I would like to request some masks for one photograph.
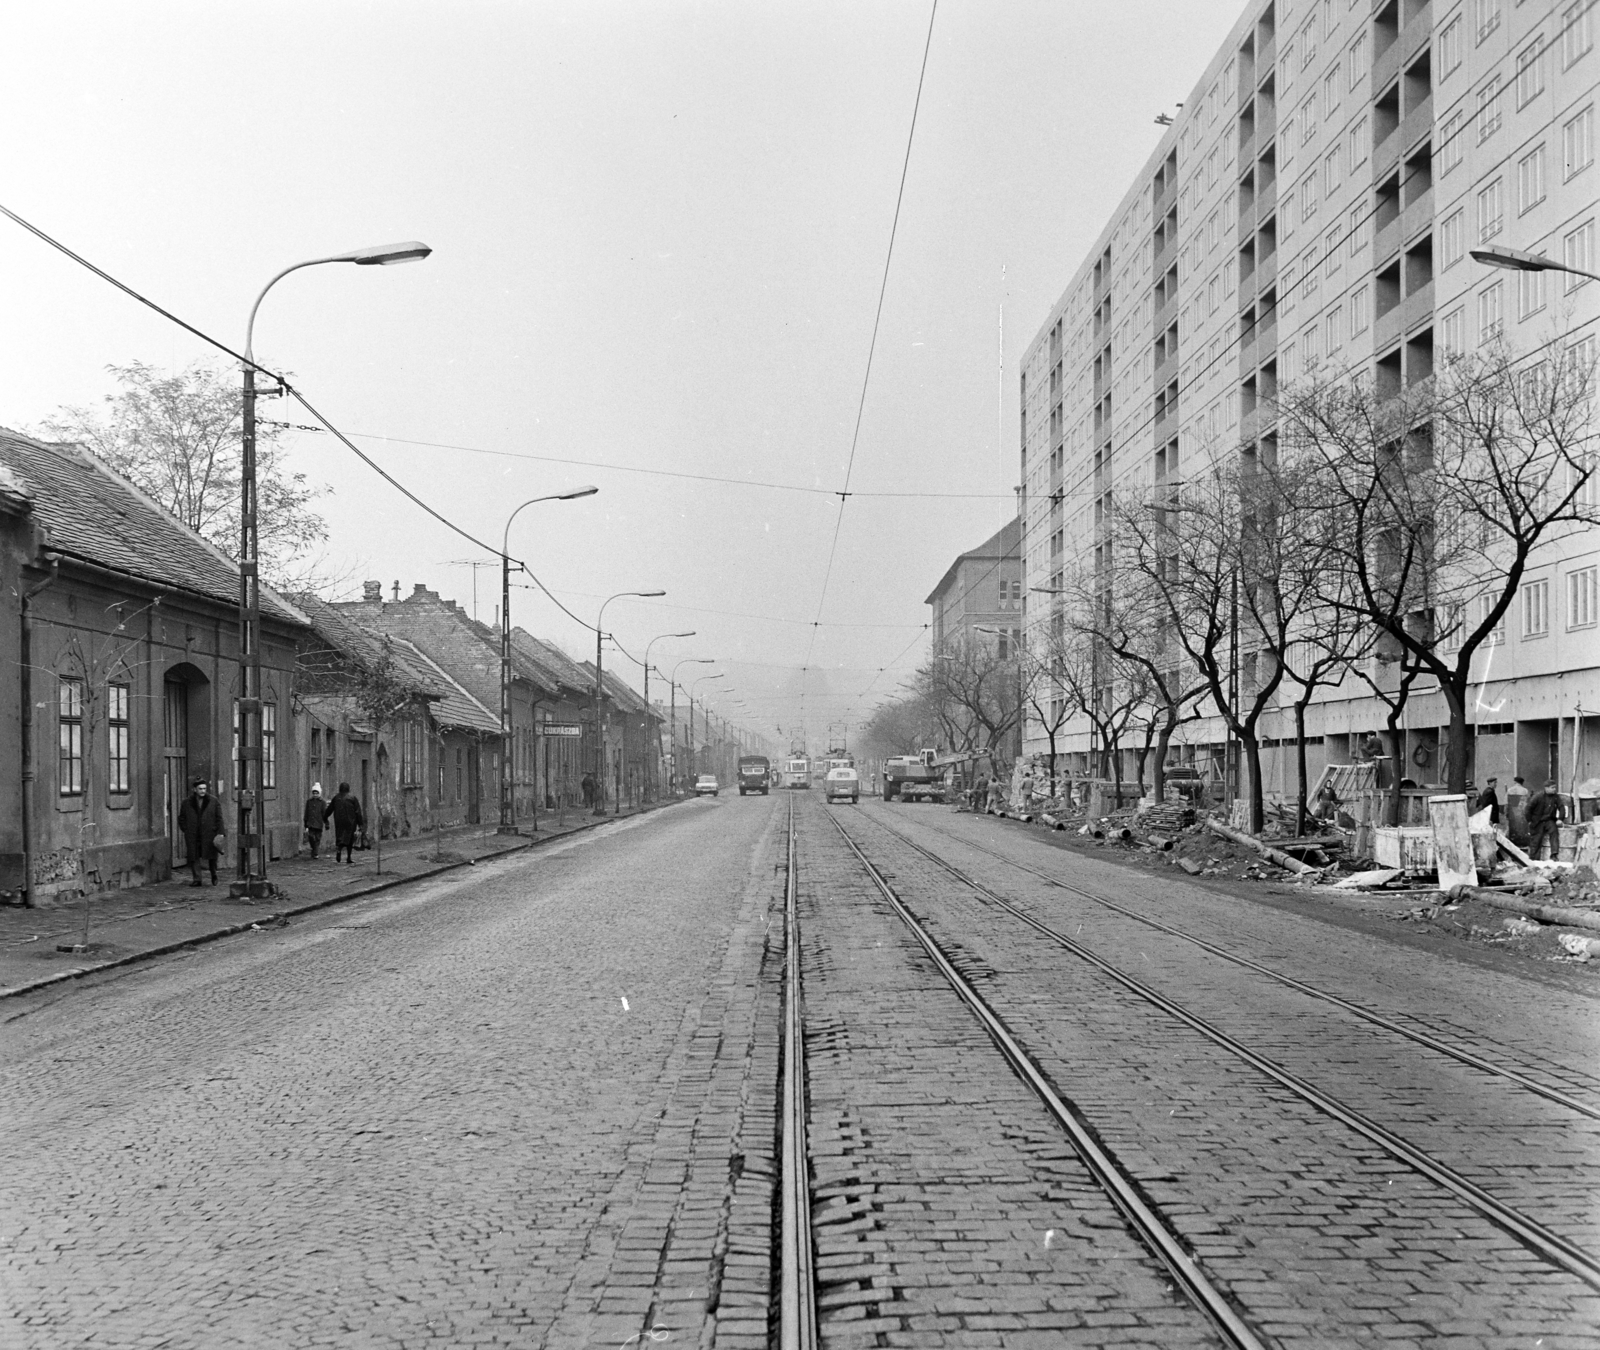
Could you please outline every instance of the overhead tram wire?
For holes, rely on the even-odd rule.
[[[800,704],[803,721],[805,698],[805,679],[814,651],[817,626],[821,621],[831,577],[845,507],[850,495],[850,486],[871,375],[905,188],[937,10],[938,0],[932,0],[925,43],[900,177],[863,380],[842,489],[837,494],[840,500],[823,579],[811,639],[802,669]]]

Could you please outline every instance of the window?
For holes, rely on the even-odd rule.
[[[1593,163],[1594,155],[1594,108],[1592,104],[1563,125],[1563,178],[1569,179]]]
[[[1325,262],[1325,275],[1332,276],[1338,269],[1340,260],[1339,243],[1339,232],[1337,226],[1326,233],[1324,246]]]
[[[1545,307],[1545,273],[1541,271],[1524,272],[1520,271],[1515,274],[1517,279],[1519,321],[1525,320]]]
[[[1340,152],[1337,145],[1325,156],[1323,164],[1324,180],[1323,195],[1330,198],[1336,194],[1339,186],[1340,176]]]
[[[1516,87],[1517,108],[1523,108],[1545,89],[1544,63],[1542,39],[1537,39],[1519,53],[1517,58]]]
[[[1460,66],[1462,59],[1462,17],[1458,14],[1443,28],[1439,35],[1437,48],[1440,79],[1446,78]]]
[[[1566,266],[1592,272],[1596,270],[1596,222],[1592,218],[1564,237],[1563,246],[1563,261]],[[1587,283],[1588,278],[1568,273],[1566,277],[1566,292],[1570,293]]]
[[[1542,143],[1518,162],[1518,182],[1519,214],[1525,213],[1545,199],[1545,148]]]
[[[1299,197],[1301,220],[1309,221],[1315,214],[1317,206],[1317,186],[1315,172],[1307,175],[1301,182]]]
[[[1360,116],[1352,126],[1348,135],[1348,161],[1352,170],[1366,160],[1368,152],[1369,131],[1367,116]]]
[[[1280,125],[1279,140],[1282,160],[1287,165],[1293,158],[1296,139],[1294,135],[1295,119],[1295,113],[1288,113]]]
[[[1317,329],[1314,325],[1304,330],[1301,339],[1301,363],[1303,368],[1309,371],[1313,369],[1318,359],[1318,353],[1319,342]]]
[[[1349,88],[1354,89],[1359,83],[1367,64],[1367,34],[1363,28],[1349,49]]]
[[[1480,190],[1477,195],[1478,221],[1478,243],[1487,242],[1500,233],[1503,226],[1503,212],[1501,198],[1501,180],[1496,179]]]
[[[1340,89],[1339,85],[1340,67],[1336,62],[1324,77],[1322,89],[1322,107],[1324,117],[1331,117],[1337,108],[1340,100]]]
[[[1476,0],[1477,40],[1481,43],[1499,27],[1501,20],[1501,0]]]
[[[261,785],[263,789],[276,789],[276,774],[277,708],[275,703],[267,702],[262,704],[261,717],[262,740]]]
[[[1466,349],[1465,326],[1465,306],[1459,306],[1441,319],[1440,328],[1440,345],[1446,355],[1462,355]]]
[[[1463,240],[1464,210],[1458,209],[1442,221],[1439,228],[1439,246],[1441,271],[1461,261],[1463,254]]]
[[[1439,175],[1446,174],[1462,162],[1464,154],[1462,128],[1464,113],[1458,110],[1445,119],[1441,125],[1439,142],[1436,154]]]
[[[1490,341],[1501,333],[1503,325],[1503,284],[1497,280],[1479,294],[1478,301],[1479,315],[1479,336],[1481,341]]]
[[[1323,344],[1330,356],[1342,346],[1343,336],[1342,328],[1343,320],[1342,306],[1334,305],[1327,312],[1324,322]]]
[[[1231,258],[1225,263],[1223,270],[1223,291],[1225,295],[1230,296],[1234,294],[1236,285],[1236,260]]]
[[[1568,573],[1567,579],[1567,625],[1568,630],[1596,627],[1597,601],[1597,567],[1591,566]]]
[[[130,736],[129,714],[130,706],[130,685],[114,681],[107,688],[108,764],[108,792],[124,794],[130,792],[130,768],[129,764]]]
[[[1295,205],[1293,193],[1286,193],[1281,200],[1278,213],[1280,232],[1280,236],[1285,239],[1292,235],[1295,223]]]
[[[1482,144],[1498,130],[1502,121],[1502,107],[1499,100],[1500,88],[1500,78],[1495,76],[1479,89],[1477,96],[1478,143]]]
[[[1549,633],[1548,593],[1548,579],[1541,579],[1524,583],[1522,590],[1522,638],[1527,639],[1541,638]]]
[[[1563,68],[1569,67],[1594,48],[1594,0],[1579,0],[1562,11],[1562,26]]]
[[[1370,306],[1369,286],[1363,285],[1354,291],[1351,297],[1350,336],[1353,338],[1366,331],[1368,326],[1368,313]]]
[[[1300,112],[1301,138],[1301,146],[1309,146],[1316,138],[1320,126],[1314,94],[1302,104]]]
[[[59,754],[58,765],[58,790],[61,797],[77,797],[83,794],[83,750],[84,680],[68,676],[60,679],[58,689]]]
[[[1303,71],[1310,67],[1315,60],[1316,52],[1316,37],[1314,19],[1308,19],[1301,30],[1299,42],[1300,50],[1300,57],[1299,68]]]

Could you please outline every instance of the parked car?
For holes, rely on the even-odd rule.
[[[824,781],[825,800],[829,802],[848,799],[852,804],[858,802],[860,789],[860,778],[855,768],[842,766],[829,770]]]
[[[696,796],[709,795],[716,797],[719,792],[719,783],[716,777],[710,774],[702,774],[697,777],[694,789]]]

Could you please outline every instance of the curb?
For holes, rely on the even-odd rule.
[[[474,859],[444,864],[410,876],[376,883],[348,893],[315,901],[207,932],[98,964],[61,972],[11,989],[0,990],[0,1000],[18,997],[54,986],[206,944],[281,920],[313,912],[401,886],[428,879],[484,861],[495,860],[586,832],[609,820],[589,822],[547,838],[536,838]],[[634,815],[644,815],[679,802],[669,802],[639,809]],[[610,820],[630,818],[613,816]]]

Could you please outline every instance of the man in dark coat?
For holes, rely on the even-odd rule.
[[[322,797],[320,783],[312,785],[310,797],[305,804],[303,815],[303,824],[306,831],[309,845],[310,856],[313,860],[318,858],[321,838],[325,827],[327,804]]]
[[[1489,808],[1491,813],[1489,818],[1491,825],[1498,825],[1500,818],[1500,809],[1497,794],[1497,778],[1492,776],[1487,779],[1485,788],[1475,801],[1474,812],[1481,812],[1484,808]]]
[[[1544,843],[1548,839],[1550,860],[1558,860],[1560,852],[1560,824],[1565,814],[1557,783],[1550,779],[1542,790],[1536,791],[1527,799],[1527,817],[1530,840],[1527,851],[1531,858],[1538,859]]]
[[[220,803],[209,795],[207,781],[202,778],[195,778],[191,792],[179,809],[178,828],[183,836],[194,888],[202,885],[200,867],[202,859],[209,865],[210,884],[216,885],[218,849],[214,840],[225,831]]]
[[[353,853],[357,829],[364,825],[364,819],[359,800],[352,796],[347,782],[341,782],[336,796],[326,805],[325,818],[333,821],[336,849],[336,862],[342,857],[349,864],[353,864]]]

